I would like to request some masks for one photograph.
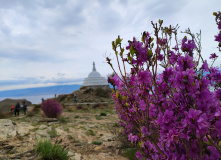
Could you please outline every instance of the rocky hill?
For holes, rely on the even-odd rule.
[[[30,106],[33,104],[31,102],[26,100],[27,99],[8,99],[10,98],[0,101],[0,113],[7,112],[9,112],[11,110],[11,106],[14,105],[15,107],[16,103],[20,102],[18,103],[23,104],[24,100],[28,106]]]
[[[73,103],[74,101],[74,97],[76,94],[77,98],[77,102],[80,103],[86,103],[97,102],[95,103],[104,102],[113,102],[110,93],[111,95],[112,89],[108,88],[105,89],[99,88],[94,89],[85,87],[82,87],[78,90],[77,90],[70,94],[66,94],[60,95],[55,99],[60,103]]]

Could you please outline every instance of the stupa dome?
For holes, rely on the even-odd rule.
[[[88,77],[101,77],[100,73],[96,71],[91,71],[93,72],[89,73]]]
[[[96,71],[95,64],[93,61],[93,67],[92,72],[90,72],[87,78],[85,78],[83,85],[84,86],[88,86],[93,87],[93,86],[97,87],[102,86],[109,86],[107,81],[103,76],[102,78],[100,73]]]

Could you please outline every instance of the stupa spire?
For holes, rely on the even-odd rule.
[[[91,71],[96,71],[95,64],[95,62],[93,62],[93,70]]]

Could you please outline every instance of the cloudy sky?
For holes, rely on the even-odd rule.
[[[158,22],[158,19],[163,19],[165,25],[174,25],[179,24],[181,32],[190,27],[195,34],[201,29],[202,33],[202,38],[203,54],[207,59],[211,53],[218,53],[216,48],[217,43],[213,42],[217,29],[212,12],[219,11],[221,4],[221,0],[137,0],[40,0],[0,0],[0,90],[4,90],[33,87],[53,85],[56,84],[77,84],[82,83],[83,79],[91,72],[93,60],[95,61],[97,70],[101,75],[105,77],[112,72],[111,68],[105,63],[105,56],[114,57],[111,47],[111,43],[119,34],[124,40],[124,47],[128,40],[134,37],[140,38],[143,31],[152,31],[150,21]],[[215,65],[219,65],[221,61],[219,59]]]

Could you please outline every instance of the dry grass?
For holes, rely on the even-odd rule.
[[[13,112],[6,112],[4,113],[0,112],[0,119],[4,119],[10,117],[15,113]]]

